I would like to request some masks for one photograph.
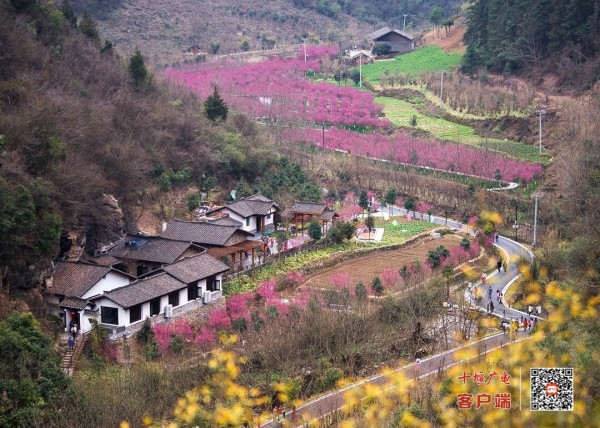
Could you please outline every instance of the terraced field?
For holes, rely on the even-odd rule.
[[[545,164],[548,164],[548,153],[543,148],[541,157],[538,147],[520,142],[490,138],[486,139],[476,134],[474,128],[421,112],[418,107],[418,102],[412,103],[399,99],[387,97],[376,97],[375,102],[384,105],[383,112],[388,120],[396,127],[412,127],[413,116],[417,120],[414,128],[427,132],[437,139],[456,142],[476,146],[503,153],[518,159]]]

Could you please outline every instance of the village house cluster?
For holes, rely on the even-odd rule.
[[[128,234],[111,247],[98,250],[95,255],[84,260],[56,262],[54,275],[47,280],[45,295],[55,314],[63,319],[65,332],[75,323],[82,334],[88,333],[96,323],[108,328],[113,339],[140,330],[146,318],[157,323],[211,303],[222,297],[222,283],[226,275],[234,274],[263,264],[274,247],[274,240],[267,236],[276,229],[276,216],[285,216],[296,232],[304,229],[304,224],[312,220],[319,221],[325,232],[339,216],[324,203],[297,202],[281,214],[279,205],[258,193],[220,207],[214,207],[202,221],[175,220],[170,223],[164,222],[161,236],[150,236],[139,234]]]

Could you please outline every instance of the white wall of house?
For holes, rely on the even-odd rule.
[[[130,284],[130,278],[117,272],[111,271],[82,296],[83,299],[86,299],[90,297],[100,295],[107,291],[108,291]]]
[[[110,329],[119,327],[126,328],[114,337],[121,336],[124,332],[130,334],[140,329],[146,318],[150,318],[152,325],[157,324],[165,321],[164,314],[165,305],[168,305],[168,295],[163,295],[160,300],[160,314],[150,317],[150,302],[143,302],[141,305],[141,320],[130,323],[130,309],[124,309],[124,308],[105,297],[99,297],[93,301],[96,305],[97,311],[80,311],[80,315],[82,323],[81,330],[84,333],[92,329],[91,319],[103,324]],[[173,309],[173,316],[184,314],[189,311],[203,306],[202,299],[202,293],[206,291],[207,287],[206,279],[202,279],[197,284],[199,291],[199,299],[190,301],[187,298],[187,288],[179,289],[179,305]],[[102,306],[118,309],[118,325],[105,324],[101,318]],[[222,291],[213,292],[213,300],[222,295]],[[215,279],[222,281],[222,274],[218,274]]]
[[[274,221],[276,210],[273,206],[266,217],[265,215],[265,220],[264,222],[265,226],[271,225],[274,224]]]
[[[117,304],[106,298],[101,298],[94,301],[98,310],[97,315],[98,316],[97,321],[100,323],[107,325],[113,325],[111,324],[106,324],[105,320],[102,320],[101,316],[102,310],[101,308],[104,307],[114,308],[118,309],[118,323],[115,327],[129,324],[129,312]]]
[[[202,298],[203,292],[207,290],[207,286],[206,279],[201,279],[203,280],[198,281],[197,285],[199,289],[199,297]]]
[[[249,232],[257,230],[257,223],[256,216],[252,216],[248,218],[243,217],[227,208],[223,208],[223,211],[227,213],[229,217],[242,223],[241,230],[247,231]],[[248,224],[246,223],[248,219]]]

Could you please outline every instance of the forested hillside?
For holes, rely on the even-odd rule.
[[[360,42],[365,35],[383,26],[402,28],[406,13],[407,30],[414,31],[424,24],[430,25],[429,18],[434,7],[441,6],[445,17],[452,16],[461,0],[394,0],[388,1],[366,0],[271,0],[267,2],[256,0],[245,1],[237,0],[207,1],[155,0],[150,2],[111,0],[69,0],[77,13],[81,14],[86,10],[96,19],[103,34],[113,42],[119,51],[130,54],[137,46],[145,53],[152,64],[169,64],[186,60],[183,52],[194,46],[207,53],[226,53],[263,49],[290,43],[301,43],[305,38],[310,42],[341,42],[343,47]]]
[[[88,239],[83,244],[89,249],[98,244],[114,242],[125,229],[134,229],[135,215],[146,204],[151,204],[176,189],[235,188],[239,179],[252,186],[258,176],[277,166],[277,156],[251,121],[231,111],[226,122],[213,123],[203,115],[203,99],[165,86],[144,66],[143,55],[135,55],[136,62],[119,56],[101,39],[92,19],[83,19],[77,27],[71,10],[49,2],[23,1],[0,2],[0,102],[0,269],[0,290],[31,287],[39,283],[52,258],[59,253],[59,237],[72,229]]]
[[[526,1],[512,0],[480,0],[473,1],[468,12],[469,25],[465,35],[465,42],[468,46],[463,65],[463,71],[471,73],[478,67],[485,67],[493,72],[510,73],[522,68],[541,67],[546,70],[560,74],[564,82],[576,87],[590,88],[600,77],[598,70],[598,55],[600,48],[600,3],[594,0],[567,1],[561,0]]]

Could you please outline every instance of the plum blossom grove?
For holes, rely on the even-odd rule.
[[[168,69],[164,74],[170,79],[178,82],[191,89],[202,98],[208,97],[216,86],[227,104],[256,118],[264,118],[270,121],[287,123],[292,121],[307,124],[322,124],[352,127],[390,128],[391,124],[388,120],[379,118],[383,107],[375,103],[372,93],[344,86],[312,82],[304,78],[307,72],[320,70],[320,57],[336,55],[337,51],[330,47],[307,47],[307,61],[299,58],[294,59],[274,58],[256,63],[245,63],[231,60],[227,60],[217,63],[207,63],[184,69]]]
[[[396,134],[389,136],[376,132],[363,134],[336,128],[328,128],[324,138],[321,129],[308,129],[285,130],[283,137],[290,141],[306,142],[328,150],[340,150],[355,155],[359,155],[419,166],[428,167],[481,177],[493,180],[497,179],[499,173],[503,181],[511,181],[518,180],[531,181],[541,176],[543,169],[541,165],[517,160],[489,151],[481,150],[464,145],[452,143],[430,142],[418,141],[401,134]]]
[[[193,343],[201,350],[208,350],[216,344],[218,335],[222,332],[229,332],[237,328],[242,324],[247,328],[259,329],[261,324],[271,319],[290,315],[292,309],[299,310],[305,309],[313,292],[308,289],[303,289],[291,300],[285,300],[277,290],[275,281],[265,281],[259,285],[256,291],[232,295],[227,299],[225,308],[215,308],[209,313],[207,321],[199,326],[194,326],[188,318],[179,318],[168,324],[158,324],[153,327],[154,338],[160,352],[164,354],[171,350],[173,340],[178,337],[185,342]],[[291,283],[296,284],[302,280],[302,275],[298,272],[289,272],[286,279]]]
[[[340,150],[355,154],[424,167],[428,167],[496,180],[511,181],[531,181],[540,177],[544,169],[538,164],[516,160],[491,151],[477,149],[459,144],[418,141],[401,134],[386,135],[376,132],[362,134],[345,130],[339,127],[388,130],[392,128],[389,121],[380,117],[382,106],[375,104],[372,93],[353,88],[325,83],[315,83],[305,78],[307,72],[320,70],[322,57],[334,57],[337,52],[336,47],[324,46],[307,46],[307,60],[304,62],[304,50],[299,51],[297,58],[273,58],[255,64],[229,60],[180,69],[168,69],[165,73],[168,78],[190,88],[201,97],[207,98],[217,85],[226,103],[256,118],[263,118],[288,126],[294,123],[301,128],[285,130],[284,138],[294,142],[307,142],[329,150]],[[324,138],[322,129],[311,128],[316,125],[328,127]]]

